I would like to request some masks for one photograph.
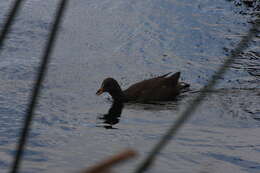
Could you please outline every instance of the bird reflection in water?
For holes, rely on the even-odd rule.
[[[112,126],[116,124],[119,123],[121,114],[122,112],[122,108],[123,110],[124,104],[122,102],[118,102],[114,101],[107,114],[102,115],[102,116],[98,118],[103,121],[103,127],[107,129],[117,129]]]
[[[101,116],[97,118],[102,121],[101,126],[98,122],[99,125],[97,125],[108,129],[118,129],[112,126],[119,123],[121,114],[124,107],[124,103],[121,101],[116,101],[114,100],[112,104],[112,105],[108,111],[108,113],[101,115]],[[181,99],[187,95],[181,94],[183,95],[178,96],[174,101],[168,102],[151,102],[139,103],[133,102],[126,104],[128,108],[138,110],[150,110],[155,111],[176,109],[176,107]]]

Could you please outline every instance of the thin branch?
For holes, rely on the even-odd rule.
[[[25,118],[23,129],[22,129],[18,145],[17,146],[17,152],[12,166],[11,173],[15,173],[18,171],[23,154],[24,150],[26,144],[30,129],[30,127],[35,109],[35,108],[37,104],[39,94],[40,96],[41,85],[44,78],[45,77],[48,66],[49,58],[52,52],[54,44],[56,40],[56,37],[58,33],[59,26],[63,16],[66,7],[67,1],[68,0],[61,0],[59,4],[58,9],[55,16],[55,20],[50,33],[49,36],[45,49],[43,53],[42,60],[40,67],[38,71],[37,79],[35,81],[34,88],[32,89],[32,93],[31,97],[30,102],[26,111],[26,120]]]

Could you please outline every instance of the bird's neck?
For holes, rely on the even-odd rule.
[[[120,87],[120,89],[113,91],[110,92],[110,94],[115,102],[125,102],[126,101],[126,97],[124,93],[121,89]]]

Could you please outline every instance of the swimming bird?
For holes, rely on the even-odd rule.
[[[102,93],[107,92],[111,95],[114,101],[123,102],[127,102],[131,101],[138,102],[161,101],[170,101],[175,99],[178,94],[184,89],[189,87],[189,84],[183,82],[179,82],[180,74],[180,72],[175,73],[175,74],[168,76],[170,73],[165,74],[157,77],[145,80],[142,81],[135,84],[134,84],[127,89],[126,90],[122,90],[120,86],[116,80],[110,77],[103,80],[102,84],[100,88],[96,93],[97,95],[101,95]]]

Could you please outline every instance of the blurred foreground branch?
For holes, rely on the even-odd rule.
[[[89,168],[81,172],[82,173],[110,173],[110,169],[117,164],[122,163],[122,162],[127,160],[136,156],[137,154],[134,150],[130,149],[128,149],[107,159],[103,161],[102,161],[96,165]]]

